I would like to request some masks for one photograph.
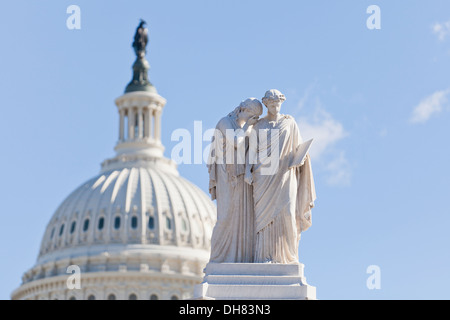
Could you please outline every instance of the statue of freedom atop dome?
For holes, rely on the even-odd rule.
[[[146,53],[146,48],[148,41],[148,31],[145,27],[146,23],[144,20],[140,19],[140,23],[136,30],[133,43],[132,46],[134,48],[136,55],[140,58],[144,58],[144,57]]]
[[[133,76],[131,82],[127,86],[125,90],[126,93],[130,92],[141,91],[153,92],[156,93],[156,89],[149,80],[148,73],[149,68],[150,70],[150,65],[145,57],[146,53],[146,48],[148,41],[148,30],[149,29],[145,28],[146,22],[141,19],[134,36],[134,40],[132,46],[136,55],[136,60],[133,65]]]

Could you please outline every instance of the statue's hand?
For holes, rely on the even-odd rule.
[[[249,125],[254,125],[259,119],[259,117],[257,116],[252,116],[252,118],[251,116],[247,122],[248,125],[251,126]]]

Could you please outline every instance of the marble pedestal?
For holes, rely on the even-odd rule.
[[[307,284],[304,275],[304,265],[300,263],[292,264],[248,263],[208,263],[204,271],[205,275],[202,283],[194,287],[194,299],[240,300],[311,300],[316,299],[316,288]]]

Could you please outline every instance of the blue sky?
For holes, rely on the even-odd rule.
[[[450,231],[450,151],[447,140],[450,135],[450,3],[446,1],[276,1],[206,1],[139,1],[114,3],[107,1],[12,1],[2,5],[0,16],[1,55],[0,64],[2,157],[0,248],[0,299],[8,299],[12,290],[19,286],[22,274],[34,265],[45,226],[57,207],[72,190],[99,172],[101,161],[112,156],[118,133],[118,115],[114,102],[131,78],[131,66],[135,57],[130,44],[140,17],[147,20],[150,34],[147,57],[151,65],[150,79],[167,102],[163,115],[162,138],[168,158],[177,142],[170,139],[174,129],[185,128],[193,132],[194,121],[202,121],[203,130],[214,127],[217,121],[247,97],[261,98],[266,90],[276,87],[287,96],[281,112],[295,116],[304,138],[315,138],[312,160],[318,198],[313,213],[313,227],[303,234],[300,246],[300,261],[304,263],[308,282],[317,287],[318,299],[449,299]],[[180,164],[180,174],[207,191],[208,179],[205,164]],[[77,4],[81,10],[81,30],[69,30],[66,26],[67,6]],[[374,4],[381,9],[381,30],[369,30],[366,25],[368,6]],[[372,265],[380,266],[380,289],[368,290],[366,269]]]

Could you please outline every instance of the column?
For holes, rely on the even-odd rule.
[[[160,123],[161,115],[161,110],[155,110],[155,115],[154,120],[155,118],[154,125],[154,136],[155,140],[159,141],[160,139],[160,133],[161,127]]]
[[[124,141],[124,109],[120,109],[119,112],[120,117],[119,124],[119,141]]]
[[[144,118],[145,116],[144,125],[144,137],[146,138],[150,138],[151,136],[151,109],[149,108],[145,108],[144,111]]]
[[[138,138],[142,139],[143,137],[143,111],[142,107],[139,107],[138,110]]]
[[[134,108],[129,108],[128,111],[128,140],[133,140],[134,138],[134,133],[135,117],[135,113],[133,109]]]

